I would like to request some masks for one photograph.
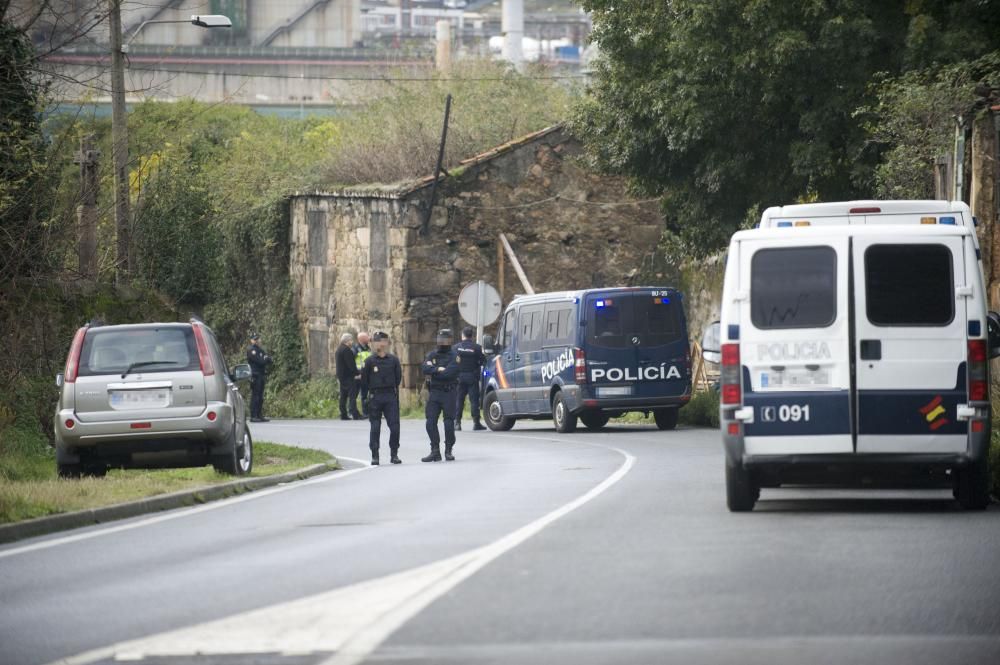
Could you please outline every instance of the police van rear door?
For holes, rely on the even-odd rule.
[[[586,358],[590,381],[595,388],[595,398],[629,399],[638,404],[641,398],[683,394],[688,389],[690,380],[687,356],[687,332],[681,303],[677,293],[669,290],[636,289],[627,291],[612,291],[588,294],[584,303],[586,310]]]
[[[957,405],[966,403],[967,302],[973,288],[966,281],[964,247],[961,235],[948,235],[949,230],[941,227],[919,234],[901,234],[894,229],[856,236],[853,241],[855,294],[856,292],[858,453],[938,452],[961,452],[967,448],[967,423],[956,420]]]
[[[751,455],[845,453],[853,452],[851,413],[850,316],[848,303],[849,239],[843,234],[824,234],[822,230],[803,227],[765,238],[741,241],[740,254],[750,259],[741,261],[738,292],[740,353],[744,374],[744,405],[753,409],[753,420],[744,426],[746,452]]]

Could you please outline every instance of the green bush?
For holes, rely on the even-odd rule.
[[[334,377],[322,377],[308,380],[300,383],[282,386],[276,383],[268,384],[265,390],[264,413],[269,418],[289,418],[326,419],[339,417],[338,399],[340,386]]]
[[[995,497],[1000,498],[1000,423],[994,423],[992,432],[990,449],[989,453],[990,467],[993,481],[992,484],[992,492]]]
[[[716,428],[720,427],[719,416],[719,394],[715,390],[711,389],[695,394],[690,402],[679,411],[679,422],[685,425]]]

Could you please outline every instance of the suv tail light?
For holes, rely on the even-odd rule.
[[[192,323],[200,365],[203,375],[208,376],[214,375],[215,371],[211,356],[208,349],[203,330],[201,325],[197,323]]]
[[[64,371],[64,382],[69,383],[74,383],[79,373],[79,365],[82,349],[87,327],[81,327],[76,332],[68,355]]]
[[[969,382],[968,390],[969,394],[969,400],[973,402],[984,402],[989,400],[988,367],[988,357],[986,340],[980,339],[968,340],[968,353],[967,358],[968,362]]]
[[[740,360],[739,344],[735,343],[722,344],[721,351],[722,360],[721,377],[722,403],[726,405],[738,405],[742,403],[742,371]]]
[[[585,352],[579,348],[574,348],[575,366],[575,382],[578,384],[585,384],[587,381],[586,366]]]

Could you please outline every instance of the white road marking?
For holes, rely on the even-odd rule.
[[[396,630],[430,604],[503,554],[518,546],[557,520],[596,498],[621,480],[634,467],[635,457],[622,450],[598,444],[586,445],[614,451],[623,456],[624,461],[611,475],[582,495],[543,516],[487,545],[427,565],[300,599],[177,630],[105,647],[54,662],[63,665],[86,665],[100,660],[170,656],[307,652],[336,654],[323,665],[353,665],[362,661]],[[560,440],[531,437],[551,442]]]
[[[283,484],[270,488],[250,492],[234,497],[211,502],[198,507],[175,509],[170,512],[132,522],[60,537],[8,549],[0,550],[0,559],[51,548],[63,545],[130,530],[223,508],[247,501],[255,500],[294,489],[341,479],[373,468],[366,462],[352,458],[338,456],[338,459],[361,463],[367,465],[359,468],[332,472],[310,479]]]

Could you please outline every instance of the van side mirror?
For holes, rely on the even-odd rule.
[[[62,373],[58,373],[55,378],[55,383],[56,387],[61,388],[63,387],[64,383],[64,374]]]
[[[488,355],[491,355],[495,353],[495,339],[490,335],[483,335],[482,342],[483,352]]]
[[[989,311],[987,317],[987,330],[989,353],[991,359],[1000,356],[1000,316],[997,312]]]
[[[707,362],[717,364],[721,362],[721,324],[718,320],[708,326],[704,331],[701,343],[703,359]]]
[[[251,378],[251,369],[249,364],[239,364],[234,367],[231,373],[233,380],[238,382],[247,380]]]

